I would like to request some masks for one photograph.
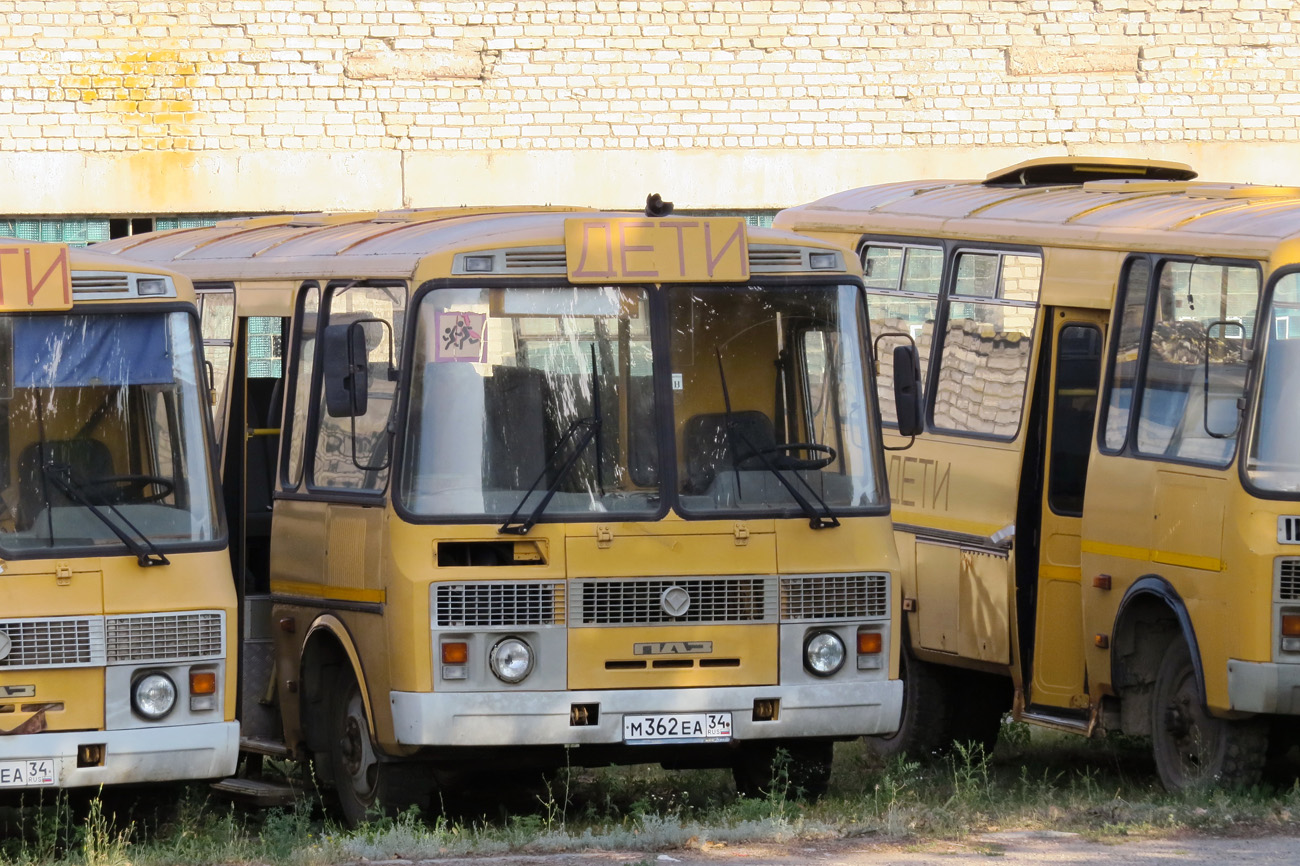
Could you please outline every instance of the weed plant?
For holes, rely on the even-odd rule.
[[[813,805],[780,793],[761,799],[738,798],[727,771],[665,771],[649,765],[601,770],[566,769],[529,788],[501,779],[479,790],[443,795],[433,816],[409,810],[347,832],[323,816],[315,799],[306,795],[291,809],[248,810],[214,797],[204,786],[171,786],[144,792],[44,792],[0,801],[0,866],[199,866],[254,863],[314,866],[384,859],[426,860],[451,856],[605,850],[645,852],[766,842],[866,837],[911,844],[1005,830],[1059,830],[1101,839],[1186,832],[1237,834],[1300,831],[1300,786],[1293,775],[1247,791],[1208,790],[1172,796],[1160,788],[1144,743],[1127,738],[1087,740],[1008,723],[992,756],[975,747],[959,747],[951,754],[879,762],[859,742],[838,745],[829,795]]]

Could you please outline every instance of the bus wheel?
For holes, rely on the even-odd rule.
[[[732,770],[739,796],[753,798],[796,798],[814,802],[824,796],[828,789],[833,763],[833,741],[785,741],[746,746]]]
[[[338,673],[329,695],[329,748],[325,759],[333,784],[326,791],[336,812],[348,827],[354,827],[383,811],[390,814],[410,805],[427,805],[420,792],[428,793],[434,782],[423,765],[387,762],[376,751],[370,736],[364,701],[359,685],[350,671],[345,669]]]
[[[927,760],[948,750],[951,745],[953,732],[950,716],[950,687],[946,669],[917,659],[912,655],[905,636],[900,658],[900,676],[904,689],[902,712],[897,733],[885,736],[867,736],[862,739],[869,751],[888,762],[905,754],[916,760]]]
[[[1152,746],[1158,774],[1164,787],[1171,791],[1181,791],[1215,784],[1227,787],[1252,785],[1260,779],[1267,748],[1267,728],[1259,720],[1231,721],[1209,715],[1188,646],[1181,640],[1176,640],[1167,649],[1157,672],[1152,704]]]

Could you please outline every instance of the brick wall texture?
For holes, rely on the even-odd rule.
[[[866,0],[862,2],[698,0],[482,0],[471,2],[404,0],[0,0],[0,152],[258,151],[265,150],[529,151],[603,149],[1123,146],[1164,142],[1286,142],[1300,140],[1300,1],[1276,0]]]

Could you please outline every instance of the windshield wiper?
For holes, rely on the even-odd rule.
[[[837,516],[802,475],[795,473],[796,477],[820,507],[821,512],[802,494],[797,490],[786,475],[783,467],[773,457],[774,449],[765,449],[756,445],[742,431],[736,422],[732,411],[720,348],[715,349],[724,404],[725,426],[729,442],[738,496],[740,492],[740,462],[756,457],[760,464],[781,483],[808,519],[810,528],[815,529],[835,528],[841,525]],[[738,442],[744,444],[748,450],[742,459],[736,446]]]
[[[577,464],[580,458],[592,441],[596,441],[596,477],[598,489],[603,496],[604,491],[601,464],[602,460],[600,433],[602,428],[599,381],[596,367],[595,348],[594,344],[591,348],[592,416],[574,419],[549,455],[541,471],[510,516],[497,531],[502,534],[527,534],[536,523],[561,485]],[[520,512],[554,464],[568,442],[575,437],[577,441],[571,453],[556,473],[542,498],[522,523],[517,520]]]
[[[82,479],[75,478],[70,465],[43,461],[40,468],[47,482],[52,484],[70,500],[84,507],[99,520],[135,555],[140,566],[145,567],[171,564],[167,558],[148,537],[135,526],[110,502],[104,503],[116,518],[135,534],[134,538],[121,528],[102,511],[96,505],[84,491],[85,483]],[[47,495],[47,510],[52,515],[53,509],[49,507]],[[53,541],[52,522],[51,523],[51,541]]]

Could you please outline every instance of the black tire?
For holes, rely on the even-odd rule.
[[[745,746],[733,768],[733,775],[739,796],[759,799],[773,797],[805,800],[813,803],[826,794],[833,766],[833,741],[783,741]]]
[[[863,737],[864,743],[869,751],[887,762],[905,754],[915,760],[927,761],[945,753],[950,749],[953,738],[951,711],[953,698],[948,671],[943,667],[916,659],[911,653],[905,634],[900,659],[900,675],[904,688],[903,704],[898,731],[891,735]]]
[[[327,805],[347,827],[353,828],[380,814],[395,814],[413,805],[427,806],[427,794],[432,786],[432,779],[425,776],[422,765],[387,762],[372,741],[363,697],[359,685],[350,671],[343,669],[336,676],[326,698],[328,747],[322,761],[332,783],[326,789],[330,801]]]
[[[1205,696],[1187,644],[1180,639],[1173,642],[1166,651],[1158,669],[1152,696],[1152,749],[1160,782],[1171,792],[1201,789],[1211,785],[1233,787],[1253,785],[1260,780],[1267,750],[1267,725],[1261,720],[1232,721],[1211,716],[1207,710]]]

